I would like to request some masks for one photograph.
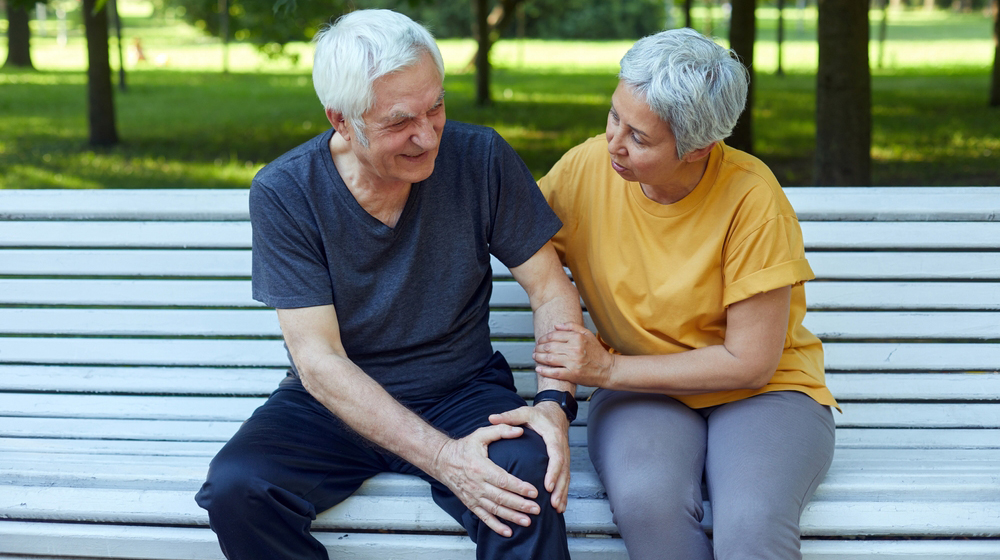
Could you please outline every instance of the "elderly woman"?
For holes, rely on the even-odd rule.
[[[798,219],[774,176],[759,159],[724,145],[745,105],[748,74],[733,54],[690,29],[669,30],[640,40],[624,55],[604,134],[571,149],[539,183],[564,225],[554,240],[564,263],[570,268],[599,334],[568,324],[539,339],[534,355],[540,375],[595,387],[589,414],[589,449],[631,559],[800,558],[799,521],[802,511],[830,465],[834,447],[833,396],[825,385],[822,343],[801,325],[806,310],[804,282],[814,277],[806,258]],[[712,541],[703,532],[703,478],[712,508]]]

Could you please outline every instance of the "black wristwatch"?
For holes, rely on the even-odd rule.
[[[558,403],[570,422],[576,419],[578,410],[578,405],[574,395],[569,392],[554,390],[542,390],[535,395],[533,404],[536,405],[541,402],[550,401]]]

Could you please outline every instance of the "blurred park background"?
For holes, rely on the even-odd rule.
[[[493,126],[516,148],[537,179],[566,151],[587,137],[603,132],[619,59],[637,38],[667,27],[689,25],[728,46],[732,6],[721,0],[522,0],[508,15],[490,52],[489,104],[477,99],[474,1],[416,0],[299,2],[279,0],[98,0],[97,6],[111,13],[107,39],[112,80],[115,142],[94,142],[88,127],[88,49],[80,0],[51,0],[39,5],[23,0],[2,0],[0,59],[8,61],[0,71],[0,188],[246,188],[258,168],[329,126],[311,85],[311,36],[319,25],[352,7],[393,7],[428,25],[438,39],[445,62],[448,118]],[[1000,107],[990,106],[991,78],[995,63],[996,0],[876,0],[868,11],[871,90],[871,185],[1000,185]],[[754,50],[753,152],[771,166],[784,185],[812,185],[816,147],[817,0],[757,0]],[[30,68],[11,63],[11,43],[15,8],[25,8],[30,32]]]

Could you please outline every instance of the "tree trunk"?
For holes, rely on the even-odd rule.
[[[992,107],[1000,107],[1000,3],[994,1],[994,21],[993,36],[995,47],[995,55],[991,80],[991,91],[989,105]]]
[[[693,28],[692,13],[691,14],[692,8],[693,0],[684,0],[683,8],[684,16],[684,27],[689,28]]]
[[[884,68],[883,67],[886,39],[887,39],[888,17],[888,12],[889,4],[887,0],[882,0],[882,17],[879,29],[879,45],[877,66],[880,69]]]
[[[754,94],[753,61],[753,56],[755,36],[755,16],[756,0],[732,0],[732,5],[730,29],[730,44],[750,73],[750,85],[748,92],[746,107],[740,117],[731,137],[727,140],[728,144],[735,148],[752,153],[753,149],[753,122],[752,115]]]
[[[490,71],[489,52],[491,44],[488,22],[489,0],[473,0],[474,19],[473,26],[473,33],[477,43],[477,51],[475,59],[476,75],[476,104],[482,106],[491,104],[490,83]]]
[[[777,62],[776,75],[780,76],[784,76],[783,62],[784,24],[784,8],[785,0],[777,0],[777,9],[778,13],[777,28],[777,36],[776,40],[777,44]]]
[[[89,141],[92,146],[110,146],[118,143],[118,135],[116,129],[111,67],[109,61],[109,31],[107,7],[105,3],[95,14],[95,6],[98,0],[83,0],[82,8],[87,42],[88,60],[87,78],[89,133]]]
[[[4,67],[33,68],[30,53],[30,40],[29,13],[26,4],[19,4],[13,0],[7,0],[8,28],[8,55]]]
[[[116,45],[118,54],[119,76],[119,89],[124,92],[127,88],[126,77],[124,51],[122,43],[122,25],[120,15],[118,11],[117,0],[108,0],[107,5],[111,8],[109,13],[113,19],[116,36]]]
[[[868,56],[869,24],[868,15],[868,0],[818,0],[818,36],[819,54],[816,95],[816,143],[814,181],[816,185],[871,185],[871,78]]]

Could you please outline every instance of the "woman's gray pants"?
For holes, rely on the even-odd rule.
[[[614,519],[623,538],[631,560],[801,559],[799,525],[800,515],[831,464],[834,448],[834,423],[830,409],[802,393],[790,391],[773,392],[706,409],[693,409],[666,395],[600,389],[592,398],[588,422],[589,454],[607,491]],[[701,524],[704,514],[702,488],[704,479],[712,512],[712,540],[707,537]]]

